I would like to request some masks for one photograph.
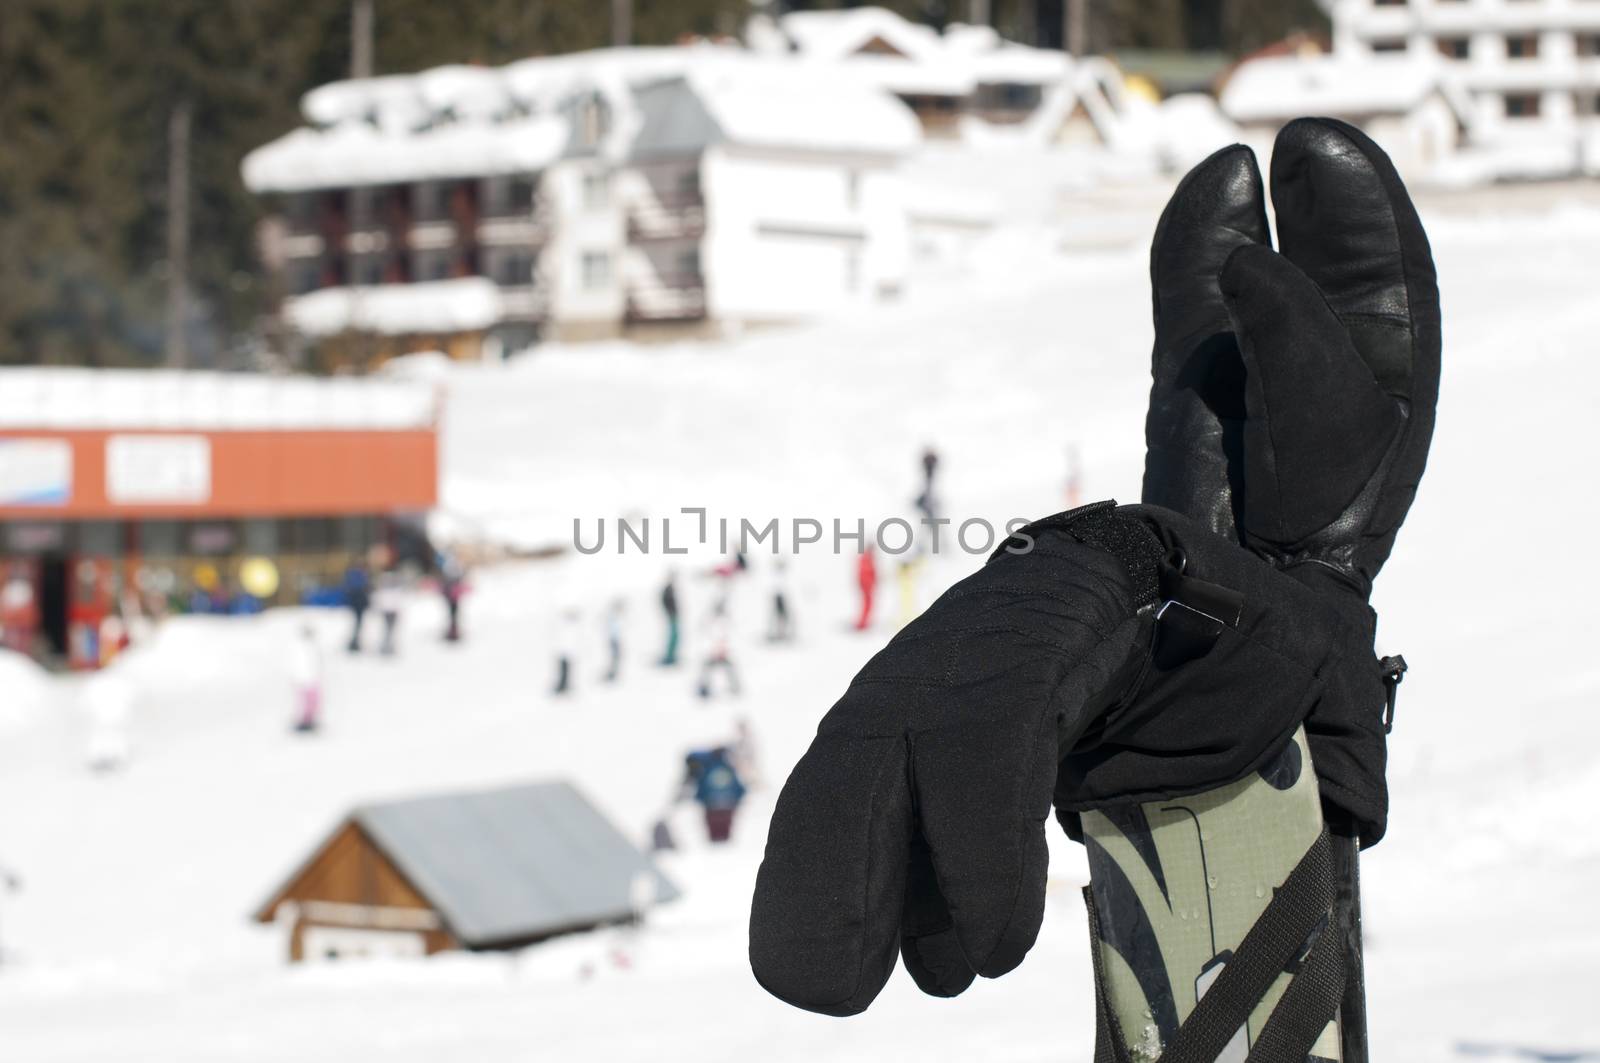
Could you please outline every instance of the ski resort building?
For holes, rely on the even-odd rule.
[[[8,648],[85,669],[101,664],[107,618],[187,604],[197,596],[216,602],[299,601],[339,584],[347,567],[377,543],[406,548],[420,535],[419,521],[437,500],[437,399],[432,389],[399,382],[118,370],[10,369],[0,372],[0,630]],[[240,575],[250,561],[271,577],[244,596]]]
[[[1395,143],[1439,180],[1462,182],[1600,173],[1600,5],[1591,0],[1333,0],[1332,57],[1301,60],[1298,75],[1289,69],[1296,59],[1268,59],[1244,64],[1221,97],[1225,111],[1241,123],[1267,122],[1271,109],[1286,113],[1326,95],[1332,103],[1357,104],[1396,141],[1375,135],[1391,151]],[[1450,139],[1459,139],[1461,151],[1450,152]],[[1448,128],[1452,118],[1459,129],[1453,136]]]
[[[256,921],[285,927],[290,961],[422,956],[453,949],[484,950],[517,948],[561,934],[639,919],[648,908],[678,898],[679,890],[570,783],[550,782],[485,791],[452,793],[363,806],[350,813],[253,915]]]
[[[1441,63],[1431,58],[1402,55],[1355,56],[1320,54],[1266,56],[1242,63],[1229,78],[1220,96],[1221,108],[1262,160],[1269,158],[1276,133],[1286,123],[1304,115],[1332,116],[1360,127],[1384,147],[1404,176],[1421,179],[1434,177],[1451,164],[1464,145],[1473,114],[1469,97]]]
[[[306,95],[302,108],[309,125],[253,152],[242,166],[248,187],[281,203],[283,222],[269,258],[285,280],[285,323],[314,341],[348,348],[338,360],[365,363],[412,350],[441,349],[458,358],[493,357],[545,338],[584,339],[683,328],[709,332],[808,316],[843,301],[876,298],[900,287],[906,251],[904,210],[895,193],[894,166],[919,140],[918,124],[901,102],[873,88],[839,80],[821,66],[759,58],[737,48],[705,44],[671,48],[628,48],[528,60],[496,69],[455,67],[325,86]]]
[[[764,54],[787,55],[836,67],[840,76],[895,96],[911,109],[929,138],[958,139],[987,127],[1003,128],[1039,124],[1038,140],[1045,143],[1093,141],[1096,145],[1113,145],[1119,136],[1116,126],[1128,108],[1122,78],[1115,65],[1100,57],[1073,58],[1060,50],[1036,48],[1005,40],[991,26],[951,24],[942,33],[879,7],[858,7],[835,10],[797,11],[776,18],[756,16],[747,31],[751,48]]]

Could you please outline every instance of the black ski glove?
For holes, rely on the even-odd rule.
[[[979,974],[993,978],[1015,967],[1032,945],[1042,918],[1046,872],[1045,823],[1058,782],[1070,788],[1076,805],[1203,790],[1245,777],[1278,752],[1346,663],[1352,632],[1319,595],[1245,551],[1167,510],[1102,503],[1032,525],[999,550],[983,569],[954,586],[869,662],[829,713],[780,794],[754,896],[750,932],[751,966],[763,987],[796,1006],[839,1016],[864,1010],[886,982],[898,949],[918,986],[933,995],[955,996]],[[1082,762],[1069,778],[1058,779],[1058,762],[1093,727],[1117,756]]]
[[[1300,119],[1281,130],[1274,149],[1271,184],[1282,254],[1271,251],[1260,182],[1253,154],[1242,145],[1222,150],[1200,165],[1180,184],[1157,227],[1151,261],[1156,337],[1143,497],[1146,501],[1176,509],[1255,550],[1302,581],[1320,588],[1352,625],[1374,631],[1368,595],[1416,492],[1431,436],[1440,369],[1440,321],[1436,280],[1428,243],[1412,203],[1386,154],[1357,129],[1332,119]],[[1375,660],[1359,691],[1328,701],[1306,724],[1331,824],[1372,844],[1383,834],[1387,808],[1382,671]]]

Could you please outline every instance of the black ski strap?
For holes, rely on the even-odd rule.
[[[1159,1063],[1213,1063],[1282,972],[1300,957],[1313,934],[1322,931],[1318,946],[1331,939],[1341,961],[1338,980],[1325,995],[1336,1008],[1342,985],[1342,948],[1338,944],[1338,935],[1326,932],[1335,892],[1329,834],[1324,830],[1272,898],[1211,987],[1181,1025],[1175,1038],[1162,1052]],[[1320,987],[1320,982],[1308,982],[1303,994],[1309,996]],[[1249,1063],[1260,1063],[1277,1057],[1258,1057],[1252,1052]],[[1276,1018],[1287,999],[1272,1014]]]
[[[1316,945],[1303,962],[1251,1047],[1246,1063],[1304,1063],[1321,1033],[1336,1016],[1346,979],[1345,952],[1340,935],[1331,923],[1320,935]]]
[[[1096,1034],[1093,1063],[1128,1063],[1119,1022],[1110,1007],[1105,984],[1105,974],[1102,953],[1103,944],[1098,910],[1091,887],[1086,886],[1082,890],[1088,914],[1091,953],[1095,992]]]

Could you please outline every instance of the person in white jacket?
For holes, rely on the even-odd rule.
[[[289,645],[288,662],[290,678],[294,693],[296,712],[295,732],[312,733],[319,728],[322,705],[323,659],[314,628],[311,624],[303,624]]]
[[[87,678],[83,686],[81,697],[88,728],[86,759],[91,770],[101,773],[116,771],[126,765],[128,758],[127,726],[136,694],[124,665],[114,662]]]

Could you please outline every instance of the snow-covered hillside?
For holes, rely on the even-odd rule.
[[[809,1016],[770,999],[749,978],[744,939],[748,897],[775,788],[848,678],[890,631],[851,632],[853,558],[815,549],[794,560],[800,643],[776,648],[761,640],[767,560],[759,556],[735,607],[746,690],[739,700],[694,698],[691,670],[654,668],[661,633],[653,598],[669,559],[604,553],[476,571],[462,646],[440,644],[441,610],[425,599],[407,613],[399,660],[332,654],[325,735],[293,738],[284,648],[300,616],[174,620],[129,663],[139,685],[129,770],[109,778],[85,771],[77,681],[43,679],[0,659],[0,864],[23,877],[21,892],[0,894],[0,1061],[433,1060],[1089,1060],[1094,1028],[1078,851],[1054,837],[1051,902],[1040,944],[1019,971],[949,1002],[924,998],[899,974],[869,1014],[846,1021]],[[1600,1050],[1600,1014],[1592,1005],[1600,943],[1592,896],[1600,881],[1600,833],[1586,809],[1600,782],[1600,677],[1583,600],[1584,531],[1600,520],[1592,420],[1600,373],[1595,258],[1600,209],[1565,191],[1546,198],[1498,192],[1424,202],[1445,298],[1446,374],[1430,474],[1377,593],[1381,647],[1411,661],[1391,746],[1394,807],[1389,836],[1363,863],[1374,1060],[1514,1059],[1513,1047]],[[1085,497],[1138,496],[1149,335],[1145,245],[1166,191],[1153,187],[1075,197],[1009,172],[1001,226],[963,270],[931,279],[903,303],[797,330],[759,333],[717,344],[551,348],[503,367],[449,371],[441,528],[533,546],[571,540],[573,518],[665,517],[701,505],[714,518],[879,520],[908,513],[923,445],[940,448],[943,503],[955,518],[1036,516],[1061,508],[1069,445],[1082,454]],[[767,784],[742,811],[734,846],[710,852],[686,810],[673,823],[690,845],[665,865],[687,894],[633,938],[610,932],[573,937],[513,955],[442,956],[428,961],[287,967],[277,931],[247,923],[252,908],[355,801],[528,778],[571,776],[624,828],[642,839],[672,793],[685,747],[729,736],[740,715],[753,723]],[[577,697],[549,698],[554,617],[573,604],[586,610]],[[601,605],[618,593],[628,598],[629,655],[621,684],[599,685]],[[691,663],[708,595],[705,553],[675,560],[687,586]],[[950,554],[932,565],[924,597],[975,567],[979,558]],[[330,651],[346,618],[317,617]]]

